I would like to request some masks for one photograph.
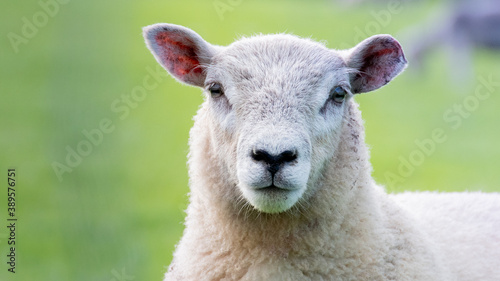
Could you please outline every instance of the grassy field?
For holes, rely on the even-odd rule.
[[[392,14],[388,22],[377,21],[375,14],[388,8],[385,4],[352,8],[338,6],[331,1],[243,1],[232,7],[233,1],[69,1],[65,3],[43,0],[27,2],[3,1],[0,23],[1,38],[0,45],[1,139],[0,170],[3,175],[0,216],[3,225],[7,225],[7,169],[15,168],[17,172],[16,215],[16,274],[8,272],[8,228],[0,227],[0,280],[95,281],[160,280],[171,259],[174,248],[183,231],[184,210],[187,205],[188,181],[186,165],[188,131],[192,124],[192,118],[202,100],[200,90],[181,85],[157,69],[156,62],[145,46],[140,27],[159,22],[169,22],[189,26],[213,44],[225,45],[242,35],[285,32],[324,41],[331,48],[351,46],[358,42],[358,30],[370,32],[399,34],[408,27],[422,21],[436,4],[412,5],[403,3],[400,12]],[[368,143],[371,147],[374,177],[391,192],[407,190],[472,191],[500,191],[500,113],[500,86],[497,82],[488,90],[489,96],[471,105],[475,93],[484,80],[500,81],[500,54],[484,51],[474,52],[474,76],[470,85],[462,86],[451,83],[445,48],[432,53],[423,73],[417,73],[411,68],[392,83],[376,92],[357,97],[364,115]],[[144,79],[153,79],[155,87],[140,93]],[[469,109],[462,115],[455,111],[458,105]],[[229,5],[222,13],[214,7],[221,4]],[[140,100],[129,100],[132,93],[140,96]],[[431,139],[440,131],[439,142]],[[78,150],[85,153],[74,156]]]

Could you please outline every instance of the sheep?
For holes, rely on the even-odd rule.
[[[203,88],[204,100],[195,117],[189,140],[190,148],[189,156],[190,194],[184,233],[174,252],[174,258],[163,280],[476,280],[500,280],[500,195],[495,193],[408,193],[389,195],[373,181],[360,111],[352,96],[379,89],[406,68],[407,62],[400,44],[391,35],[378,35],[368,38],[349,50],[332,50],[319,43],[287,34],[261,35],[241,39],[225,47],[210,44],[191,29],[173,24],[155,24],[144,28],[145,42],[155,58],[174,78],[183,83]]]

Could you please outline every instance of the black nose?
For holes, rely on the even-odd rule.
[[[254,149],[251,154],[252,158],[256,161],[262,161],[268,165],[268,170],[273,176],[277,172],[284,163],[294,161],[297,157],[297,151],[288,150],[284,151],[280,154],[276,155],[271,154],[264,150],[258,149]]]

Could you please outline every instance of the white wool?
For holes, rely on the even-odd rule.
[[[165,280],[458,280],[500,280],[500,253],[499,248],[500,198],[498,194],[467,193],[455,194],[433,193],[410,193],[390,196],[372,180],[369,152],[364,142],[363,121],[352,95],[374,90],[386,84],[404,69],[406,62],[399,42],[387,35],[373,36],[347,51],[333,51],[314,41],[283,34],[244,38],[226,47],[212,46],[188,28],[169,24],[159,24],[145,28],[146,42],[158,61],[179,81],[204,88],[206,97],[196,116],[190,136],[189,171],[191,189],[184,234],[177,247]]]

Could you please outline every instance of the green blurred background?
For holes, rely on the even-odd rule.
[[[353,5],[343,5],[330,1],[192,1],[68,1],[49,7],[53,13],[46,12],[41,3],[59,3],[52,1],[3,1],[0,22],[1,37],[0,44],[1,140],[0,172],[3,176],[0,195],[0,249],[0,280],[160,280],[171,260],[173,250],[183,231],[184,210],[187,205],[188,181],[186,163],[188,133],[194,114],[202,101],[201,90],[176,83],[171,77],[157,76],[157,63],[146,48],[141,33],[141,27],[158,22],[167,22],[188,26],[214,44],[227,45],[244,34],[287,32],[323,41],[331,48],[345,48],[359,42],[359,29],[367,36],[377,33],[401,34],[407,28],[421,22],[439,6],[440,2],[401,3],[400,12],[391,14],[388,21],[377,20],[376,14],[388,7],[386,3]],[[500,85],[492,86],[489,98],[482,100],[459,121],[447,122],[442,115],[469,100],[483,80],[500,81],[500,54],[482,50],[473,52],[473,70],[470,82],[461,84],[450,79],[446,48],[439,47],[431,53],[423,71],[408,70],[389,85],[373,93],[358,96],[366,126],[367,141],[371,148],[374,177],[391,192],[407,190],[474,191],[500,191],[500,113]],[[17,168],[16,274],[7,271],[7,168]],[[55,162],[66,165],[68,151],[79,147],[87,153],[68,171],[59,180],[53,168]],[[421,159],[422,151],[414,141],[431,138],[435,128],[441,128],[447,138]],[[102,122],[110,122],[112,129],[89,147],[84,146],[87,138],[83,132],[96,132]],[[140,102],[122,100],[143,85],[145,79],[153,79],[155,86],[142,93]],[[12,45],[13,33],[25,38]],[[127,108],[129,114],[113,109],[113,105]],[[397,181],[391,182],[390,174],[398,176]],[[36,25],[30,29],[26,21]]]

